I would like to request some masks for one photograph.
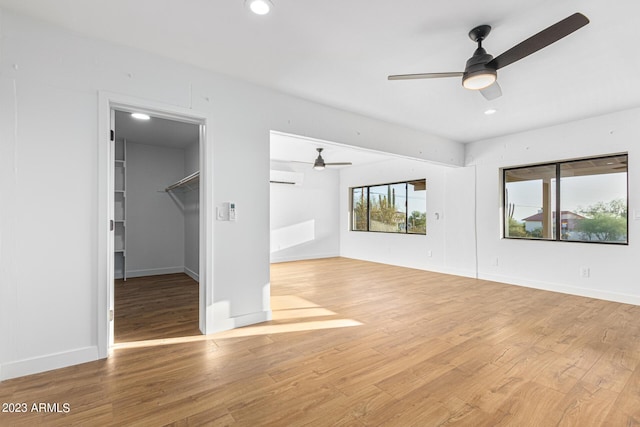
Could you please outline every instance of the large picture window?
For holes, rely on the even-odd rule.
[[[627,180],[628,158],[626,154],[503,169],[504,213],[504,238],[510,238],[609,243],[627,244],[628,240],[627,197]]]
[[[426,234],[426,179],[403,182],[351,188],[351,204],[352,208],[351,225],[351,231],[364,231],[411,234]]]

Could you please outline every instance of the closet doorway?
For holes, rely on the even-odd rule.
[[[115,346],[127,343],[200,335],[199,287],[200,255],[200,175],[202,136],[201,124],[164,117],[148,112],[142,114],[136,111],[112,109],[113,138],[112,145],[113,169],[113,304],[113,342]]]

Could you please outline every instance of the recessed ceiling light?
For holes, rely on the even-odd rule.
[[[150,116],[146,114],[140,113],[132,113],[131,116],[136,119],[141,120],[149,120],[150,118]]]
[[[270,0],[245,0],[249,7],[252,12],[258,15],[265,15],[269,13],[273,5]]]
[[[485,116],[486,115],[492,115],[496,113],[498,111],[495,109],[491,108],[484,111]]]

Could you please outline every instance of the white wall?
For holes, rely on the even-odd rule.
[[[634,218],[634,212],[640,212],[640,180],[638,156],[640,108],[551,127],[469,144],[467,151],[467,164],[477,169],[478,268],[480,277],[498,281],[636,304],[640,304],[640,291],[636,275],[632,268],[640,257],[640,233],[638,220]],[[621,152],[629,152],[629,246],[569,242],[525,241],[500,238],[500,183],[499,168],[518,165],[594,156]],[[589,267],[590,278],[580,278],[580,267]]]
[[[233,199],[238,205],[239,222],[213,222],[214,243],[210,253],[213,279],[206,307],[216,326],[222,329],[268,319],[269,269],[269,130],[275,130],[462,166],[464,150],[461,144],[296,98],[136,50],[86,38],[1,10],[0,15],[0,173],[0,322],[0,378],[9,378],[98,358],[98,301],[104,300],[105,289],[98,287],[99,233],[107,224],[98,224],[99,185],[98,138],[98,93],[104,91],[201,112],[212,118],[207,130],[207,159],[213,166],[209,179],[214,206]]]
[[[341,243],[340,250],[341,256],[414,268],[465,275],[475,275],[475,248],[468,235],[473,236],[473,210],[468,210],[466,204],[462,210],[454,214],[453,209],[458,209],[458,198],[469,199],[469,193],[473,191],[473,185],[469,186],[469,174],[462,168],[452,168],[427,162],[401,158],[395,158],[386,161],[365,166],[347,168],[341,171],[340,188],[340,217]],[[427,235],[410,235],[386,233],[354,232],[349,230],[349,189],[353,187],[411,180],[425,178],[427,185]],[[454,235],[465,233],[465,238],[450,243],[447,239],[448,233]]]
[[[278,262],[340,256],[339,199],[339,171],[328,168],[322,171],[316,171],[309,165],[286,165],[273,162],[271,167],[276,170],[288,170],[300,173],[304,176],[302,185],[270,184],[271,262]]]
[[[640,305],[640,291],[631,266],[640,258],[640,249],[636,241],[640,236],[640,203],[640,175],[634,173],[636,145],[640,132],[636,125],[640,118],[640,109],[633,109],[603,116],[469,144],[466,151],[466,168],[445,167],[404,160],[398,160],[373,166],[344,169],[341,179],[341,256],[491,280],[507,283]],[[501,239],[501,199],[500,168],[512,166],[610,154],[629,152],[629,245],[616,245]],[[350,232],[348,220],[348,187],[417,178],[415,171],[427,177],[427,205],[428,217],[427,236],[408,236],[389,234]],[[583,267],[589,268],[590,278],[581,277],[580,272]],[[434,220],[435,211],[440,214],[440,220]],[[426,255],[431,250],[432,258]]]
[[[184,149],[134,143],[128,141],[126,156],[126,189],[127,193],[126,206],[126,261],[127,277],[135,277],[183,272],[185,263],[185,217],[182,204],[184,197],[176,195],[177,200],[163,189],[184,177],[185,153]]]

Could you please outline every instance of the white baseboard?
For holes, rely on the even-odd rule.
[[[443,274],[459,276],[469,278],[476,278],[476,271],[468,269],[462,269],[446,267],[431,266],[419,267],[424,270]]]
[[[365,258],[358,258],[351,256],[341,256],[344,258],[353,259],[370,262],[401,267],[432,272],[437,273],[460,276],[471,278],[476,278],[476,270],[453,268],[445,266],[429,265],[421,264],[417,265],[406,263],[394,263],[381,260]]]
[[[265,310],[258,312],[250,313],[238,316],[231,316],[228,301],[222,301],[212,304],[214,305],[208,307],[207,320],[207,334],[215,333],[264,322],[268,321],[272,319],[272,314],[271,310]]]
[[[332,253],[312,254],[300,255],[280,256],[272,252],[270,262],[273,263],[289,262],[296,261],[317,259],[338,257],[341,255],[338,253]]]
[[[532,280],[526,278],[509,276],[478,272],[478,278],[484,280],[548,291],[616,302],[635,305],[640,305],[640,296],[632,294],[625,294],[605,291],[558,283]],[[474,270],[451,268],[447,267],[423,265],[417,266],[393,264],[371,259],[347,257],[347,258],[358,259],[365,261],[382,263],[383,264],[396,265],[402,267],[413,268],[440,273],[473,278],[477,277]]]
[[[63,352],[57,353],[5,363],[0,366],[0,381],[66,367],[97,360],[98,360],[98,347],[86,347]]]
[[[251,325],[268,321],[272,319],[272,310],[266,310],[264,311],[247,314],[241,316],[233,317],[234,327],[236,328]]]
[[[135,270],[127,271],[127,278],[131,278],[149,276],[169,274],[181,273],[185,272],[185,267],[181,266],[177,267],[171,267],[151,269]]]
[[[199,273],[192,270],[186,267],[184,267],[184,273],[186,274],[197,282],[199,282]]]
[[[610,301],[635,305],[640,305],[640,296],[636,295],[624,294],[604,291],[551,282],[537,281],[524,278],[518,278],[493,274],[479,273],[479,279],[493,281],[513,285],[554,292]]]

